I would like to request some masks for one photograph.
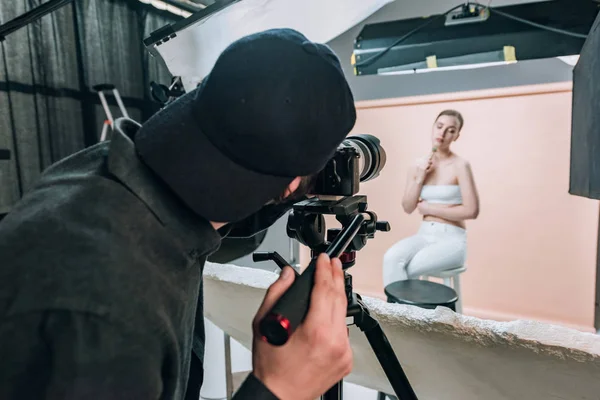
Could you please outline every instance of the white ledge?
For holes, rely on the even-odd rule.
[[[498,322],[460,315],[445,308],[430,310],[398,304],[390,304],[375,298],[363,297],[364,301],[385,332],[419,399],[432,400],[495,400],[600,399],[600,336],[563,327],[531,321]],[[210,320],[250,350],[252,341],[251,321],[263,298],[266,290],[277,277],[275,273],[237,266],[207,263],[205,269],[205,314]],[[350,333],[354,356],[354,369],[347,381],[392,394],[389,383],[362,332],[353,326]]]

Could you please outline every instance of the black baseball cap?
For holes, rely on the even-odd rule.
[[[296,176],[309,176],[320,172],[355,124],[356,114],[353,96],[344,75],[338,58],[328,46],[312,42],[299,32],[289,29],[272,29],[244,37],[231,44],[222,52],[211,71],[197,88],[182,96],[158,112],[142,125],[134,140],[140,158],[192,210],[208,220],[216,222],[236,222],[254,213],[270,200],[279,196]]]

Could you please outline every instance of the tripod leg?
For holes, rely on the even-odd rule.
[[[396,394],[400,400],[418,400],[388,340],[378,322],[373,319],[374,324],[367,329],[363,330],[371,346]],[[370,316],[368,318],[372,319]]]
[[[412,388],[409,381],[402,368],[386,336],[377,320],[370,315],[367,308],[362,301],[359,295],[352,293],[350,299],[348,311],[348,316],[354,317],[354,323],[365,335],[371,347],[397,396],[399,400],[417,400],[417,397]]]

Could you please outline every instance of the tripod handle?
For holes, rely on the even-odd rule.
[[[310,299],[315,276],[316,264],[318,255],[314,255],[309,265],[301,275],[296,277],[294,282],[262,320],[259,325],[259,330],[265,340],[274,345],[280,346],[286,343],[289,338],[297,328],[303,321],[308,311],[310,304]],[[361,228],[364,218],[361,214],[357,214],[352,221],[332,242],[326,251],[330,258],[335,258],[341,255]]]

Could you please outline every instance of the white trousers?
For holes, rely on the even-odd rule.
[[[435,222],[423,221],[417,234],[401,240],[391,247],[384,255],[383,268],[383,275],[384,287],[396,281],[410,279],[415,279],[422,275],[457,268],[464,265],[466,258],[466,230],[449,224]]]

